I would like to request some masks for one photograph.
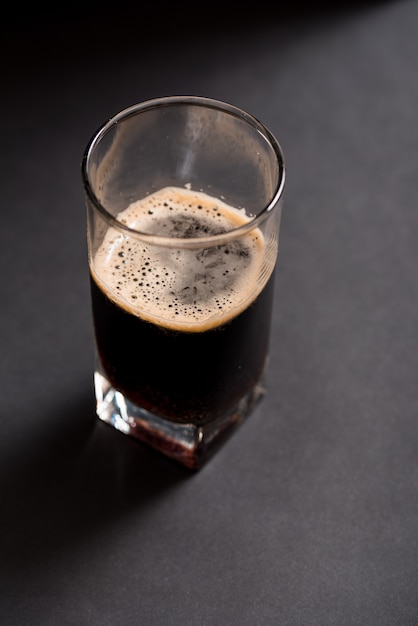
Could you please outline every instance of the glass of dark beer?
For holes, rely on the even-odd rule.
[[[262,123],[246,112],[230,104],[202,97],[176,95],[143,102],[120,112],[101,126],[89,143],[83,157],[82,173],[87,209],[88,251],[96,356],[94,380],[98,417],[122,432],[140,440],[187,467],[198,471],[229,434],[248,416],[265,392],[264,376],[268,358],[274,284],[285,173],[283,152],[277,140]]]

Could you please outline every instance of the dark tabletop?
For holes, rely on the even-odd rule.
[[[417,626],[418,614],[418,1],[315,3],[258,4],[227,10],[226,3],[171,6],[116,3],[34,10],[15,5],[1,26],[1,253],[0,552],[0,625],[5,626],[224,626],[370,626]],[[147,98],[190,93],[224,100],[247,110],[265,123],[281,142],[286,156],[288,174],[280,241],[268,394],[253,415],[200,472],[193,474],[112,429],[95,418],[92,381],[93,344],[80,165],[85,145],[98,126],[121,109]]]

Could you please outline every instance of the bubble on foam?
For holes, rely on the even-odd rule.
[[[92,262],[92,272],[97,281],[113,300],[135,315],[170,328],[197,331],[224,323],[246,307],[262,289],[271,272],[264,272],[266,279],[260,282],[261,271],[263,263],[263,238],[261,232],[256,229],[244,237],[221,246],[198,249],[178,249],[149,245],[110,227]],[[118,216],[118,220],[132,228],[144,232],[172,237],[196,237],[219,234],[246,223],[249,219],[242,211],[231,207],[221,201],[202,193],[180,188],[170,187],[161,190],[131,205]]]

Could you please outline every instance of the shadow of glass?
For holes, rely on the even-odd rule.
[[[191,476],[189,471],[104,424],[95,415],[93,394],[85,393],[78,401],[53,411],[48,418],[42,417],[42,427],[38,432],[26,431],[23,444],[18,450],[13,449],[2,459],[0,481],[0,499],[2,506],[0,541],[0,579],[7,576],[9,580],[13,573],[32,572],[51,560],[72,550],[105,527],[111,525],[134,509],[136,515],[153,500]]]

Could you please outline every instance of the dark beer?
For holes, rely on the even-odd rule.
[[[275,255],[267,254],[261,233],[257,230],[239,240],[210,248],[186,250],[166,249],[143,243],[110,229],[91,263],[91,283],[93,314],[97,348],[104,374],[112,385],[134,404],[160,417],[179,423],[203,424],[224,415],[252,390],[262,376],[268,352],[273,291]],[[217,234],[249,221],[244,214],[212,198],[183,190],[166,189],[130,207],[119,218],[130,226],[149,233],[161,232],[171,237],[195,237]]]

